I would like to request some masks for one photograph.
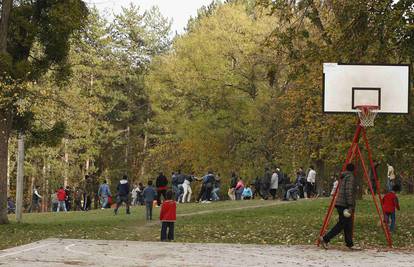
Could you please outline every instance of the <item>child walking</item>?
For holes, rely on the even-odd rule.
[[[385,221],[390,228],[390,232],[394,232],[395,228],[395,224],[396,220],[395,215],[395,209],[400,210],[399,202],[397,197],[396,192],[400,190],[398,185],[393,185],[391,191],[386,194],[383,198],[383,210],[385,214]],[[391,225],[390,222],[390,218],[391,220]]]
[[[160,215],[160,221],[162,222],[161,231],[161,241],[173,241],[174,239],[174,224],[176,220],[176,203],[173,199],[172,201],[173,195],[172,191],[168,191],[166,194],[166,200],[162,203]],[[168,236],[167,233],[167,227],[168,229]]]
[[[157,193],[153,186],[152,187],[153,182],[150,180],[149,182],[148,180],[148,185],[144,190],[142,194],[145,202],[146,208],[146,217],[147,221],[150,220],[152,220],[152,211],[154,198],[155,200],[157,196]]]

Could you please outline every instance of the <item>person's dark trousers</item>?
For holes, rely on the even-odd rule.
[[[205,193],[206,189],[204,184],[203,184],[200,190],[200,192],[198,196],[197,200],[204,200],[205,196]]]
[[[128,196],[118,196],[115,210],[115,214],[116,214],[119,208],[122,204],[123,203],[127,204],[126,205],[126,213],[129,214],[130,212],[130,205]]]
[[[298,189],[299,187],[299,194],[300,198],[304,198],[304,190],[303,186],[299,186]]]
[[[352,216],[348,218],[347,218],[343,215],[343,211],[347,208],[344,207],[336,206],[339,216],[339,220],[335,226],[323,237],[324,241],[328,243],[329,241],[337,235],[341,233],[342,229],[344,232],[345,242],[347,247],[351,247],[353,246],[352,235],[352,227],[353,229],[352,220]]]
[[[276,195],[277,189],[270,189],[270,193],[272,197],[273,201],[274,200],[276,199]]]
[[[146,220],[152,220],[152,213],[153,203],[149,201],[147,201],[145,202],[146,206]]]
[[[166,240],[170,241],[174,240],[174,222],[168,222],[164,221],[162,222],[161,231],[161,241],[166,241]],[[168,235],[167,232],[167,227],[168,229]]]
[[[163,196],[163,200],[165,200],[166,196],[166,190],[158,190],[157,199],[157,205],[160,206],[161,204],[161,195]]]
[[[375,179],[370,179],[370,180],[374,194],[376,194],[376,184]],[[369,187],[368,190],[370,190]]]
[[[313,197],[314,187],[314,185],[312,183],[308,182],[306,183],[306,187],[307,197],[309,198]]]
[[[212,188],[210,187],[206,187],[205,192],[205,200],[210,201],[211,201],[211,196]]]
[[[72,209],[72,204],[70,200],[66,200],[68,201],[65,201],[65,203],[67,211],[71,211]]]

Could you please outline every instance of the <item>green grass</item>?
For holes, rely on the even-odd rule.
[[[276,244],[313,244],[321,226],[323,217],[327,209],[328,199],[304,200],[272,206],[263,206],[273,203],[269,201],[229,201],[206,204],[178,204],[178,219],[176,225],[176,242],[202,242]],[[19,224],[13,221],[13,216],[9,217],[12,221],[9,225],[0,225],[0,249],[16,246],[47,238],[110,239],[153,241],[159,240],[159,223],[146,224],[144,216],[144,207],[133,207],[131,215],[125,215],[125,209],[121,209],[119,215],[114,217],[112,210],[83,212],[31,214],[24,214],[24,223]],[[381,247],[386,245],[381,228],[377,226],[377,216],[371,199],[367,198],[358,202],[356,219],[355,240],[365,247]],[[414,249],[414,196],[400,196],[401,211],[397,213],[397,230],[393,237],[395,247]],[[154,219],[158,218],[159,208],[154,208]],[[343,242],[342,235],[332,243]],[[337,215],[334,214],[331,224],[335,223]]]

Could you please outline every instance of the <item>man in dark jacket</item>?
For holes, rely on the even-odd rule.
[[[128,178],[125,174],[122,179],[120,181],[117,186],[117,190],[118,194],[116,200],[117,204],[115,209],[114,210],[115,216],[117,213],[119,208],[123,202],[126,204],[126,213],[129,214],[130,214],[129,203],[129,199],[130,187],[128,182]]]
[[[157,206],[160,206],[161,204],[161,195],[162,195],[164,200],[166,199],[166,195],[168,182],[167,177],[161,172],[160,171],[159,175],[156,180],[157,196]]]
[[[353,224],[351,215],[354,211],[356,202],[355,192],[356,194],[355,178],[353,174],[354,169],[354,165],[350,162],[346,167],[346,171],[341,174],[340,179],[339,189],[337,197],[335,206],[338,212],[339,216],[339,220],[337,224],[324,236],[320,238],[320,242],[323,248],[327,249],[327,245],[330,241],[333,238],[337,235],[343,230],[345,239],[346,246],[350,249],[355,249],[352,238],[352,232]]]

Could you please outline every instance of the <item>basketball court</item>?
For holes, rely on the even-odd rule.
[[[55,267],[64,266],[207,266],[296,266],[353,266],[376,267],[393,265],[395,267],[410,267],[414,261],[414,254],[407,252],[365,250],[361,251],[321,250],[314,246],[281,246],[226,244],[174,243],[98,240],[47,239],[35,243],[0,251],[0,266],[34,266],[51,266]]]

